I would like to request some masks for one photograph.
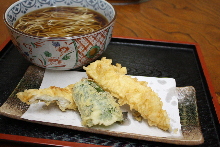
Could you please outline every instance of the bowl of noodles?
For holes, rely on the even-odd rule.
[[[43,68],[58,70],[64,70],[77,69],[94,61],[105,51],[111,39],[115,20],[116,18],[116,14],[115,10],[111,4],[104,0],[30,0],[21,0],[12,4],[5,12],[4,17],[4,21],[9,31],[13,43],[19,51],[27,60],[36,65]]]

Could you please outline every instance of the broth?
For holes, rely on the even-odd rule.
[[[103,15],[93,10],[87,8],[81,7],[74,7],[61,6],[57,7],[52,7],[44,8],[30,12],[24,15],[15,22],[14,28],[25,33],[37,36],[52,37],[68,37],[85,34],[90,33],[99,29],[106,25],[107,25],[108,21]]]

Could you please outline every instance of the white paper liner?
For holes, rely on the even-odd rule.
[[[92,128],[99,128],[112,131],[119,132],[131,133],[136,134],[153,136],[160,137],[182,137],[180,119],[178,106],[178,102],[176,90],[176,84],[175,79],[171,78],[158,78],[152,77],[134,76],[140,81],[144,81],[148,82],[148,86],[149,86],[156,92],[157,92],[163,103],[163,109],[167,111],[168,115],[170,118],[170,122],[172,130],[169,132],[161,130],[156,127],[149,127],[146,121],[139,122],[134,120],[130,112],[129,106],[126,105],[121,107],[123,112],[128,112],[128,120],[122,124],[116,123],[110,126],[104,127],[96,126]],[[29,108],[22,116],[22,118],[30,120],[35,120],[45,122],[55,123],[59,124],[83,127],[85,127],[81,125],[81,119],[79,113],[72,110],[68,110],[63,113],[57,106],[52,104],[47,106],[42,102],[35,104],[31,104]],[[61,71],[45,70],[44,77],[40,88],[47,88],[51,86],[56,86],[62,88],[75,83],[82,79],[87,77],[86,72],[70,71]]]

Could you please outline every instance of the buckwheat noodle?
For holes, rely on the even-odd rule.
[[[87,8],[81,7],[67,7],[61,6],[63,7],[52,7],[40,9],[26,14],[20,18],[19,18],[15,24],[15,28],[25,33],[38,36],[53,37],[69,37],[89,33],[99,29],[106,25],[108,21],[104,16],[97,12]]]

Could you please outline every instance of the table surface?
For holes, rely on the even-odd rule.
[[[116,5],[114,6],[117,12],[117,17],[116,22],[113,33],[113,36],[142,38],[154,40],[173,41],[195,43],[199,44],[203,54],[204,58],[216,95],[220,102],[220,69],[219,71],[220,63],[220,1],[218,0],[184,0],[180,1],[174,0],[150,0],[145,2],[137,4],[123,5]],[[2,19],[0,19],[0,45],[4,43],[9,37],[6,27]],[[7,0],[0,2],[0,14],[3,15],[7,7],[17,0]],[[18,143],[6,141],[0,141],[3,146],[25,146],[25,144]]]

